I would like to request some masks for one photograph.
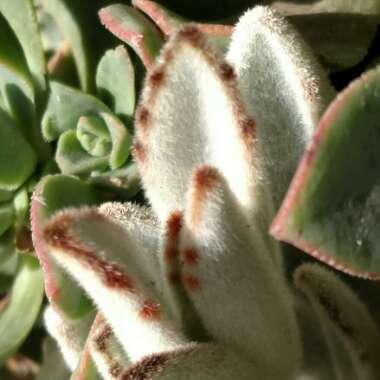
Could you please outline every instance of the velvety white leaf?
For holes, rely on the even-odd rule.
[[[254,364],[249,362],[239,354],[229,351],[225,347],[212,344],[190,344],[175,351],[161,353],[148,356],[124,373],[122,379],[126,380],[144,379],[155,380],[226,380],[237,379],[241,380],[264,379],[263,375],[256,369]]]
[[[277,267],[273,264],[264,244],[263,238],[259,233],[253,234],[247,219],[227,182],[217,170],[209,166],[201,166],[195,170],[188,196],[188,202],[185,213],[185,223],[181,241],[182,281],[200,316],[207,331],[218,341],[246,355],[260,365],[260,370],[268,376],[258,378],[279,378],[290,379],[298,368],[300,356],[300,345],[293,307],[285,280]]]
[[[128,356],[134,361],[154,352],[160,352],[177,348],[185,341],[181,333],[174,327],[166,306],[160,297],[154,285],[154,281],[147,277],[142,267],[141,252],[138,245],[128,235],[127,231],[118,224],[112,221],[95,209],[84,209],[80,210],[69,210],[56,214],[46,226],[44,236],[51,253],[58,263],[64,267],[78,282],[95,302],[114,330]]]
[[[152,70],[147,77],[136,119],[136,137],[134,149],[135,157],[138,163],[147,195],[160,220],[164,222],[171,211],[183,208],[186,191],[190,182],[192,170],[197,166],[204,163],[216,166],[224,174],[240,203],[248,210],[255,210],[260,201],[253,193],[260,176],[256,169],[255,156],[255,122],[247,117],[236,86],[234,71],[221,57],[214,53],[201,32],[195,26],[187,26],[178,32],[166,45]]]
[[[48,306],[45,310],[44,317],[46,327],[49,333],[56,341],[61,351],[67,365],[72,371],[77,367],[83,349],[94,318],[94,314],[90,312],[85,316],[76,320],[65,319],[56,312],[52,306]]]
[[[255,119],[257,124],[257,138],[259,142],[260,156],[264,166],[265,181],[272,193],[276,205],[278,205],[288,187],[303,152],[322,113],[334,95],[326,76],[314,57],[312,52],[291,24],[267,7],[258,6],[245,13],[236,26],[228,54],[227,59],[235,69],[241,93],[249,116]]]
[[[351,289],[346,285],[332,272],[316,264],[305,264],[298,268],[295,274],[295,281],[298,288],[305,294],[313,308],[315,314],[319,319],[332,357],[336,362],[337,373],[345,374],[342,378],[363,379],[376,379],[379,372],[378,354],[380,350],[380,330],[366,308]],[[352,371],[348,370],[352,366]]]
[[[139,264],[141,271],[144,271],[145,275],[153,281],[158,289],[160,286],[161,278],[161,274],[159,270],[159,262],[158,253],[161,230],[157,219],[150,208],[131,203],[106,202],[99,207],[99,211],[126,230],[130,240],[133,240],[136,247],[140,252],[138,256]]]
[[[96,318],[92,327],[88,340],[89,350],[98,370],[101,374],[104,380],[116,380],[121,378],[122,373],[126,371],[131,364],[129,360],[123,351],[121,345],[117,340],[111,328],[100,313],[99,313]]]

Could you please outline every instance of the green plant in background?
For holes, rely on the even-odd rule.
[[[7,294],[0,307],[0,361],[8,365],[1,377],[21,378],[22,364],[39,379],[287,379],[376,379],[380,372],[377,362],[380,333],[369,291],[371,285],[360,286],[365,305],[337,275],[317,264],[304,264],[295,269],[293,282],[285,274],[294,271],[296,253],[272,239],[267,231],[338,269],[362,277],[377,278],[377,154],[380,69],[371,70],[337,96],[326,74],[326,69],[339,89],[364,68],[376,65],[367,54],[377,30],[379,5],[375,0],[357,4],[328,0],[304,3],[268,1],[278,12],[259,6],[246,13],[234,28],[235,18],[253,2],[203,2],[201,14],[188,1],[160,4],[145,0],[134,0],[131,5],[100,1],[88,3],[66,0],[0,1],[0,134],[1,235],[0,266],[1,291]],[[43,363],[38,367],[25,356],[14,356],[35,323],[43,299],[43,278],[48,302],[43,319],[51,338],[46,338]],[[140,175],[151,208],[133,203],[118,203],[132,198],[138,192]],[[100,26],[97,11],[103,25],[135,51],[128,51]],[[38,341],[31,338],[20,352],[30,355]],[[133,133],[134,163],[129,156]],[[135,114],[136,89],[141,103]],[[35,250],[42,268],[32,255]]]
[[[135,100],[135,74],[128,52],[121,46],[117,47],[112,37],[104,31],[97,19],[97,12],[100,7],[107,5],[107,1],[96,1],[90,6],[79,5],[74,1],[33,1],[21,0],[12,2],[0,1],[0,189],[0,284],[2,296],[0,323],[0,363],[2,367],[9,357],[16,353],[38,318],[43,298],[43,276],[33,251],[29,218],[30,197],[38,181],[44,177],[43,185],[52,197],[49,207],[40,214],[41,220],[60,207],[88,204],[98,204],[102,201],[116,199],[130,199],[139,189],[137,172],[130,159],[131,123]],[[52,302],[62,298],[63,308],[72,318],[87,311],[90,306],[78,288],[57,270],[54,279],[63,288],[55,293],[46,291]],[[27,351],[37,361],[40,350],[30,342]],[[113,80],[112,75],[122,80],[124,90],[121,95],[120,84]],[[51,278],[45,275],[45,285],[48,290]],[[11,376],[2,371],[0,377]],[[8,361],[8,369],[13,366]]]

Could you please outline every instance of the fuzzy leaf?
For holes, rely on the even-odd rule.
[[[135,76],[134,69],[127,51],[123,46],[118,46],[117,48],[106,51],[98,65],[96,76],[96,84],[99,94],[117,115],[126,118],[130,118],[133,116],[135,108]]]
[[[123,379],[176,380],[225,380],[229,379],[250,380],[254,378],[264,378],[253,364],[247,361],[242,355],[238,355],[234,352],[228,351],[225,347],[214,344],[190,344],[175,351],[153,354],[145,358],[133,366],[123,374]]]
[[[120,344],[117,340],[110,326],[106,322],[101,314],[99,313],[94,321],[88,340],[88,344],[89,350],[98,370],[105,380],[117,380],[121,378],[121,376],[131,364],[129,360],[124,353]]]
[[[99,112],[110,112],[108,108],[100,101],[96,98],[83,92],[54,81],[50,83],[50,94],[48,104],[42,120],[42,130],[44,138],[49,141],[57,139],[60,134],[68,130],[76,128],[78,120],[82,116],[97,114]]]
[[[253,194],[259,175],[256,171],[254,144],[255,122],[247,117],[237,91],[233,69],[218,56],[213,53],[199,29],[190,26],[183,29],[173,37],[164,49],[156,65],[147,78],[136,118],[136,135],[134,149],[134,156],[139,166],[147,196],[160,219],[165,222],[169,213],[183,208],[186,191],[190,182],[192,170],[201,163],[208,163],[218,167],[228,180],[240,203],[248,210],[255,209],[257,200]],[[233,162],[227,157],[234,156]]]
[[[141,253],[139,247],[128,235],[127,231],[118,224],[111,221],[95,209],[82,209],[81,211],[73,210],[67,210],[57,214],[53,217],[45,228],[44,239],[56,261],[72,275],[95,302],[115,332],[127,355],[133,360],[138,360],[149,354],[177,348],[185,342],[180,332],[176,330],[167,309],[150,278],[145,275],[143,265],[145,259],[141,258]]]
[[[378,230],[380,219],[379,191],[378,174],[380,162],[377,146],[380,142],[380,130],[378,121],[380,116],[379,102],[380,98],[380,67],[367,73],[355,81],[336,98],[321,120],[312,142],[303,158],[284,202],[272,226],[271,232],[276,238],[287,241],[332,266],[352,274],[373,278],[379,277],[380,269],[380,245]]]
[[[45,78],[46,70],[44,55],[43,49],[35,14],[33,0],[16,0],[12,1],[6,0],[0,0],[0,11],[7,20],[9,24],[14,31],[22,47],[36,86],[40,90],[44,90],[46,86]]]
[[[321,68],[316,61],[310,49],[292,26],[269,8],[258,6],[246,13],[240,20],[235,29],[227,58],[236,70],[239,86],[249,115],[256,120],[259,155],[264,167],[264,184],[272,194],[276,206],[280,203],[290,182],[299,160],[308,142],[321,115],[333,94],[327,79]]]
[[[1,366],[7,358],[15,353],[29,333],[35,322],[41,306],[43,298],[43,279],[41,271],[37,261],[32,257],[26,255],[19,258],[19,265],[10,296],[9,302],[4,309],[0,311],[0,361]]]
[[[24,183],[33,172],[36,166],[37,158],[35,153],[29,144],[4,111],[0,107],[0,187],[5,190],[14,190]]]
[[[339,378],[340,374],[339,363],[334,362],[334,358],[330,353],[330,347],[326,341],[324,334],[323,326],[321,326],[321,322],[316,316],[315,312],[310,306],[309,302],[297,295],[295,295],[295,306],[299,328],[301,333],[301,337],[303,352],[302,368],[301,371],[302,375],[296,380],[316,380],[320,379],[329,380],[335,380]]]
[[[31,211],[32,236],[35,249],[44,271],[45,287],[47,296],[52,304],[69,319],[75,319],[80,317],[87,313],[91,307],[88,300],[80,290],[55,263],[49,256],[49,252],[42,238],[42,231],[48,217],[58,210],[67,207],[77,207],[81,205],[92,205],[98,203],[97,195],[92,187],[75,178],[61,175],[54,176],[46,176],[38,185],[33,195]]]
[[[158,53],[163,43],[163,40],[160,33],[154,24],[141,13],[137,10],[126,5],[120,4],[114,4],[102,9],[99,13],[99,16],[102,23],[109,31],[133,48],[146,67],[150,67]]]
[[[44,313],[44,319],[46,328],[49,333],[57,342],[66,363],[72,372],[77,366],[79,362],[81,354],[84,348],[87,337],[94,318],[94,314],[90,312],[80,318],[73,320],[64,319],[52,306],[48,306]]]
[[[157,219],[150,208],[130,203],[107,202],[102,204],[99,208],[99,212],[114,222],[118,224],[125,230],[128,235],[130,240],[137,246],[140,252],[139,258],[140,262],[140,269],[146,277],[154,281],[156,287],[159,288],[161,285],[161,275],[158,270],[159,266],[159,259],[158,254],[160,235],[161,230]]]
[[[246,355],[260,365],[259,371],[263,371],[259,378],[275,378],[279,376],[290,379],[297,369],[300,356],[300,346],[294,312],[284,279],[268,254],[261,234],[247,228],[248,218],[242,211],[230,187],[216,169],[208,166],[201,166],[195,170],[190,188],[185,215],[185,222],[180,251],[182,263],[182,281],[207,331],[218,341]]]
[[[305,264],[298,268],[295,274],[295,281],[298,288],[306,295],[317,315],[321,319],[322,325],[324,319],[329,320],[337,329],[353,358],[353,363],[363,375],[356,378],[374,379],[377,378],[376,374],[379,370],[378,353],[380,350],[380,332],[378,327],[366,308],[359,300],[352,290],[342,282],[331,272],[316,264]],[[338,356],[340,352],[331,352],[332,357]],[[334,336],[329,338],[333,340]]]

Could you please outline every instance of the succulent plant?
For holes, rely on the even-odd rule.
[[[36,323],[40,335],[42,327],[38,320],[44,295],[43,275],[34,252],[31,236],[30,215],[30,199],[36,185],[42,177],[48,189],[53,189],[55,202],[49,204],[50,208],[86,204],[97,204],[108,199],[128,199],[139,190],[137,172],[129,157],[131,120],[134,110],[134,71],[127,52],[121,47],[115,47],[115,41],[101,26],[96,17],[97,10],[108,3],[101,0],[84,9],[70,1],[54,0],[37,1],[19,0],[12,2],[0,0],[0,231],[0,282],[1,302],[0,325],[0,367],[8,360],[8,367],[13,365],[8,359],[17,361],[15,354]],[[122,101],[112,78],[113,74],[124,80]],[[75,306],[77,313],[86,308],[83,296],[79,296],[81,307]],[[32,350],[34,360],[39,357],[39,350],[35,346]],[[75,299],[75,287],[71,286],[71,297]],[[96,47],[90,40],[97,37]],[[8,376],[1,369],[0,377]],[[60,173],[52,178],[47,175]],[[54,142],[59,137],[58,145]]]
[[[254,1],[203,1],[202,12],[186,0],[161,4],[146,0],[133,0],[131,6],[99,0],[89,3],[70,0],[0,0],[0,224],[0,353],[0,377],[9,380],[31,378],[38,380],[131,379],[287,379],[292,380],[377,379],[380,373],[376,358],[380,349],[378,309],[370,296],[377,290],[363,281],[354,283],[363,301],[351,290],[352,280],[314,263],[294,264],[307,257],[272,237],[289,243],[340,271],[376,280],[379,276],[377,225],[378,213],[377,156],[380,74],[378,67],[367,72],[337,96],[326,73],[340,89],[366,67],[375,67],[378,58],[372,53],[380,9],[377,0],[364,0],[359,3],[325,0],[303,3],[288,1],[266,1],[272,8],[259,6],[247,12],[235,26],[238,14]],[[148,204],[127,202],[140,190],[140,176]],[[41,336],[44,324],[51,337],[44,338],[43,363],[38,366]],[[20,350],[33,356],[15,355],[33,327],[32,335]],[[43,318],[39,317],[45,289],[47,300]],[[122,46],[101,24],[133,49]],[[135,113],[135,98],[140,102]],[[134,160],[130,157],[132,140]]]
[[[59,370],[55,361],[46,356],[41,378],[66,378],[77,379],[298,379],[376,379],[380,372],[376,358],[380,349],[379,325],[350,287],[333,272],[320,265],[308,263],[297,268],[290,283],[286,277],[284,247],[268,234],[272,219],[271,233],[278,238],[288,241],[338,269],[368,277],[376,277],[376,153],[380,73],[378,68],[368,72],[337,96],[312,50],[292,25],[270,8],[259,6],[247,12],[234,28],[187,23],[170,14],[173,27],[166,34],[166,44],[153,24],[136,11],[124,5],[113,5],[102,10],[100,16],[107,28],[132,45],[148,69],[135,118],[133,153],[150,206],[128,203],[106,202],[99,207],[91,185],[70,177],[49,177],[41,182],[34,194],[31,212],[34,244],[44,270],[46,290],[50,301],[44,316],[46,327],[59,346],[67,365]],[[108,141],[102,140],[104,129],[97,124],[103,116],[102,111],[95,118],[81,119],[75,132],[68,130],[91,156],[98,148],[106,149]],[[92,299],[95,308],[89,304],[78,290],[77,285]],[[136,4],[152,7],[154,3],[138,0]],[[84,204],[83,199],[94,206],[61,208]],[[80,140],[88,132],[97,138]],[[65,137],[66,129],[58,127],[60,137]],[[65,198],[58,199],[56,189],[60,189]],[[348,150],[353,155],[352,160],[346,160]],[[218,38],[225,38],[225,43],[215,43]]]

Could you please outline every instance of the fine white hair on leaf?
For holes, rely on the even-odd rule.
[[[127,230],[94,208],[84,208],[79,210],[70,209],[57,213],[48,223],[45,229],[44,236],[50,253],[59,264],[72,276],[94,301],[117,335],[127,355],[134,361],[152,353],[174,349],[186,341],[182,334],[176,327],[164,301],[155,284],[141,267],[142,262],[139,247],[128,234]]]
[[[319,65],[310,48],[293,26],[269,7],[257,6],[244,14],[236,25],[226,59],[235,69],[240,91],[249,116],[255,119],[257,124],[257,133],[260,161],[264,165],[265,179],[277,207],[280,203],[288,187],[303,152],[309,142],[320,117],[334,95],[324,70]]]
[[[292,378],[299,364],[300,356],[300,345],[293,307],[289,292],[284,278],[278,267],[274,265],[266,249],[262,236],[258,234],[254,235],[247,225],[247,217],[241,208],[227,182],[218,170],[204,164],[195,170],[188,196],[180,251],[182,263],[182,281],[206,329],[214,339],[240,352],[260,364],[262,370],[275,377]]]
[[[45,311],[44,316],[45,325],[49,333],[56,341],[61,351],[63,357],[69,369],[73,371],[77,366],[89,332],[95,314],[91,312],[81,318],[73,320],[66,319],[59,314],[52,306],[48,306]]]

